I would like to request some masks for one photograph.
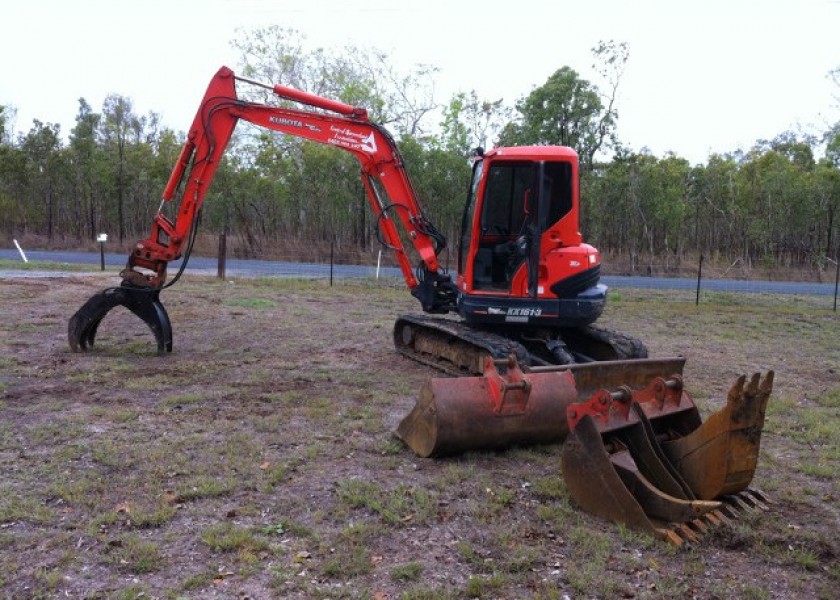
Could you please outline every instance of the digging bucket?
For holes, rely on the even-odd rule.
[[[569,431],[566,415],[566,407],[584,399],[599,387],[644,386],[653,378],[682,372],[685,358],[647,359],[628,361],[612,361],[556,367],[535,367],[524,373],[513,359],[499,360],[484,356],[484,376],[431,378],[422,388],[416,405],[397,427],[396,434],[420,457],[436,457],[476,450],[502,449],[518,445],[558,443],[565,439]]]
[[[561,441],[568,432],[564,406],[578,400],[573,377],[569,371],[562,371],[525,376],[514,361],[495,361],[489,357],[485,357],[485,376],[478,377],[432,378],[423,387],[415,407],[399,424],[396,434],[420,457],[436,457],[476,450],[502,449],[517,445],[548,443]]]

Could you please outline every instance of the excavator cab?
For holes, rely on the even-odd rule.
[[[508,324],[559,327],[576,327],[590,324],[599,317],[606,301],[606,287],[598,283],[600,272],[600,257],[596,248],[584,243],[578,229],[578,156],[571,148],[546,146],[496,149],[476,157],[461,229],[457,286],[460,294],[458,310],[468,323],[500,325]]]

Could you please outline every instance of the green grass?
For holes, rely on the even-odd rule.
[[[240,554],[248,554],[252,555],[269,549],[270,545],[264,538],[250,530],[230,522],[224,521],[205,528],[200,534],[200,540],[215,552],[236,552]]]
[[[277,305],[275,301],[263,298],[243,298],[241,299],[231,299],[224,301],[226,306],[247,308],[254,309],[261,309],[276,308]]]
[[[19,521],[24,521],[37,524],[50,522],[55,518],[55,514],[53,510],[45,506],[38,500],[31,496],[22,497],[17,495],[16,492],[7,486],[0,486],[0,523],[9,523]]]
[[[6,270],[41,271],[60,271],[83,272],[89,272],[100,271],[101,266],[98,261],[96,263],[86,264],[68,263],[49,261],[35,261],[29,260],[27,263],[22,260],[0,259],[0,269]]]
[[[392,580],[404,583],[420,581],[419,580],[424,570],[423,564],[417,562],[409,562],[409,563],[398,565],[391,568],[390,575]]]
[[[366,508],[379,516],[385,524],[396,526],[424,523],[433,515],[434,507],[431,496],[423,489],[405,485],[399,485],[388,491],[375,482],[356,479],[349,479],[339,482],[338,493],[340,500],[352,508]]]
[[[134,574],[143,574],[155,571],[162,567],[163,556],[157,543],[146,541],[135,535],[126,534],[117,539],[110,542],[106,552],[111,563],[115,565],[118,570]]]
[[[572,498],[559,470],[559,445],[467,454],[443,459],[418,459],[390,433],[431,372],[393,355],[389,329],[394,315],[417,308],[405,291],[372,282],[340,283],[333,288],[316,281],[219,282],[190,276],[167,292],[165,302],[176,328],[176,351],[157,358],[142,323],[123,343],[105,343],[92,354],[70,354],[62,344],[64,313],[88,292],[76,281],[63,292],[58,282],[36,302],[11,300],[12,312],[46,325],[0,326],[0,363],[0,562],[0,585],[8,597],[180,597],[233,596],[243,589],[255,597],[364,598],[381,591],[393,598],[731,597],[768,598],[777,590],[760,577],[773,571],[797,597],[833,598],[840,576],[836,563],[840,550],[831,529],[840,478],[840,438],[837,427],[840,320],[815,300],[711,297],[695,308],[692,294],[622,290],[613,293],[603,325],[645,338],[654,355],[690,354],[684,377],[704,416],[723,403],[727,389],[739,373],[774,368],[777,372],[755,485],[772,494],[771,513],[739,519],[734,527],[714,531],[696,549],[672,550],[650,536],[583,513]],[[738,564],[740,582],[714,570],[715,562]],[[103,321],[103,337],[117,322]],[[11,282],[0,293],[18,294]],[[80,573],[97,574],[81,583]]]

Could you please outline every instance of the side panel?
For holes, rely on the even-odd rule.
[[[497,295],[461,294],[458,303],[458,311],[469,325],[487,325],[540,328],[577,327],[591,324],[599,318],[606,304],[607,287],[602,284],[596,284],[571,296],[563,298],[518,298],[507,295]]]

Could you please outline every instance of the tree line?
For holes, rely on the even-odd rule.
[[[510,107],[501,100],[482,100],[474,91],[457,93],[442,107],[431,97],[436,69],[420,64],[408,72],[393,71],[383,53],[365,48],[307,49],[300,32],[271,27],[241,32],[234,44],[241,54],[239,73],[264,82],[278,82],[368,109],[371,119],[383,124],[394,134],[428,217],[452,240],[456,240],[470,175],[469,156],[475,146],[553,144],[575,147],[581,159],[582,230],[586,239],[607,254],[626,256],[634,272],[653,264],[675,266],[700,254],[721,260],[824,268],[840,247],[840,122],[821,137],[782,132],[772,140],[758,141],[751,150],[714,154],[698,166],[672,153],[662,157],[624,147],[616,134],[616,96],[629,54],[625,44],[605,41],[592,50],[595,69],[602,81],[596,86],[565,65]],[[158,114],[136,115],[130,98],[114,94],[106,98],[99,113],[81,98],[74,125],[65,140],[58,125],[35,120],[27,133],[12,135],[13,107],[0,106],[0,210],[4,237],[37,236],[50,246],[85,245],[102,231],[124,245],[144,237],[183,141],[183,134],[162,126]],[[202,230],[208,234],[230,233],[241,256],[264,257],[297,250],[303,259],[315,249],[335,244],[347,251],[370,252],[376,238],[355,159],[345,152],[249,126],[239,127],[204,204]],[[253,100],[270,101],[260,89],[248,92]]]

